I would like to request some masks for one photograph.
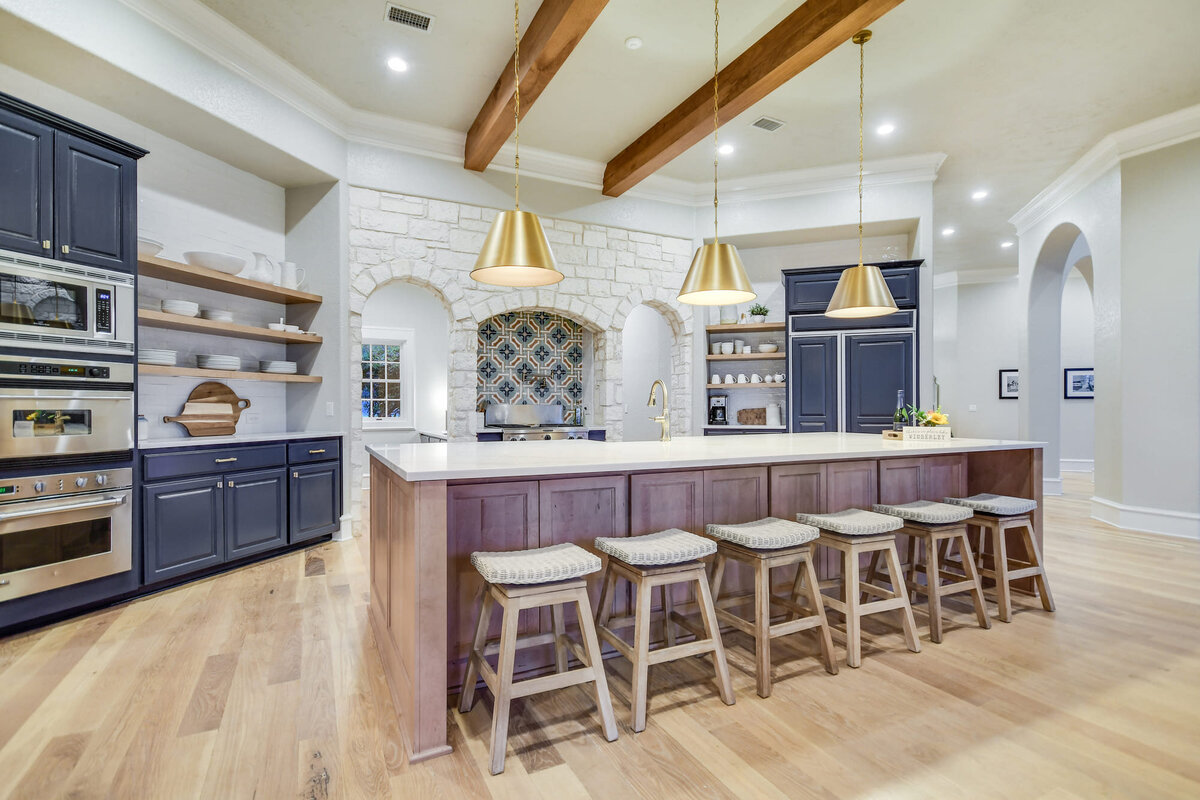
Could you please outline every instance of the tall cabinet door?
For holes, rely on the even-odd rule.
[[[886,334],[854,334],[845,336],[845,353],[846,431],[857,433],[878,433],[892,425],[896,404],[897,390],[904,389],[907,404],[918,402],[913,390],[914,370],[914,342],[912,333],[890,333]]]
[[[52,205],[54,134],[51,128],[10,112],[0,109],[0,226],[0,248],[49,257],[53,253],[48,246],[53,238],[53,209]]]
[[[132,272],[136,265],[136,160],[73,136],[58,133],[55,146],[54,193],[56,236],[56,258],[80,264]]]
[[[790,431],[794,433],[838,431],[837,408],[837,336],[806,336],[792,338],[789,343],[790,421]]]

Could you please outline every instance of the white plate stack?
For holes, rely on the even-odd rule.
[[[138,362],[142,364],[164,366],[175,366],[177,355],[176,351],[165,349],[139,348],[138,353]]]
[[[199,312],[201,317],[208,320],[229,323],[233,323],[233,315],[231,311],[216,309],[204,309]]]
[[[238,371],[241,367],[241,359],[236,356],[213,354],[201,354],[196,356],[198,367],[204,369]]]
[[[260,369],[263,373],[282,374],[294,374],[298,371],[296,362],[288,361],[264,360],[260,362]]]
[[[168,299],[164,299],[161,303],[162,311],[167,313],[190,317],[194,317],[198,315],[199,311],[199,305],[194,302],[182,300]]]

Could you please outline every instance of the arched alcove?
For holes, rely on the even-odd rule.
[[[657,440],[661,434],[661,426],[650,418],[660,410],[647,408],[641,393],[649,390],[655,379],[663,379],[669,385],[672,371],[670,345],[673,337],[668,321],[660,312],[646,304],[639,304],[627,315],[621,334],[623,358],[622,363],[622,383],[625,388],[624,417],[624,440],[629,441]]]

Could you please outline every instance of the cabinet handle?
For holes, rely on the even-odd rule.
[[[297,472],[293,472],[292,475],[293,478],[297,478],[299,477],[299,473]]]
[[[51,241],[47,239],[48,240],[42,240],[42,248],[47,250],[51,249]]]
[[[235,488],[234,480],[230,480],[228,483],[228,487],[231,488]]]
[[[326,450],[324,449],[311,449],[307,452],[310,454],[322,454],[326,452]]]
[[[217,488],[224,488],[224,482],[222,481],[218,481],[217,486]]]
[[[230,457],[226,458],[218,458],[214,459],[214,463],[226,463],[235,462],[238,460],[237,457]]]
[[[62,245],[61,247],[61,251],[63,254],[67,254],[71,251],[68,245]]]

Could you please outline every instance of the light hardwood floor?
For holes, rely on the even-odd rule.
[[[945,642],[933,645],[921,609],[922,653],[909,653],[893,620],[870,620],[862,669],[842,668],[837,676],[825,674],[813,643],[776,641],[774,695],[758,699],[748,636],[726,635],[738,703],[727,708],[715,693],[711,664],[696,658],[651,669],[649,727],[637,736],[629,729],[629,667],[623,660],[607,664],[621,733],[617,743],[603,741],[587,686],[514,702],[507,772],[495,778],[487,773],[488,695],[465,717],[450,710],[453,756],[407,765],[367,619],[366,537],[312,549],[0,642],[0,796],[28,798],[564,798],[1005,797],[1009,798],[1200,797],[1200,543],[1118,531],[1087,519],[1089,482],[1068,475],[1066,497],[1047,499],[1046,559],[1059,610],[1051,616],[1022,597],[1014,622],[978,630],[966,604],[948,615]]]

